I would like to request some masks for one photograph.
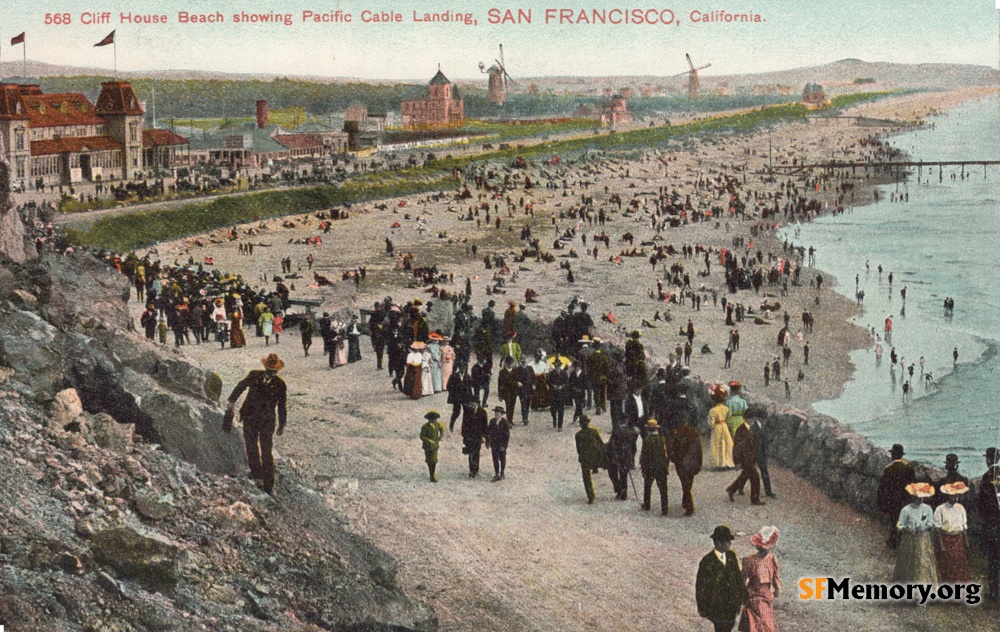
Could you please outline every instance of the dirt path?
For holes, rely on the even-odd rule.
[[[728,524],[739,536],[734,546],[740,557],[753,553],[747,538],[765,524],[776,524],[782,532],[777,554],[782,564],[784,592],[775,605],[781,630],[986,630],[986,608],[887,606],[854,602],[798,601],[796,583],[801,576],[851,577],[856,581],[887,581],[895,560],[884,544],[884,528],[836,503],[783,468],[771,465],[773,483],[778,496],[763,507],[751,507],[746,496],[731,505],[723,491],[736,472],[703,471],[695,480],[696,515],[684,518],[679,506],[679,484],[673,472],[670,479],[670,516],[638,511],[637,500],[616,501],[605,471],[595,476],[598,501],[587,505],[575,454],[572,425],[554,432],[547,412],[532,412],[529,427],[516,426],[512,433],[506,480],[494,484],[489,451],[483,451],[481,476],[470,481],[457,429],[442,442],[439,484],[429,484],[418,435],[423,413],[434,408],[446,413],[443,393],[414,402],[389,389],[385,373],[377,373],[368,348],[362,362],[330,371],[321,357],[302,358],[297,338],[290,336],[267,350],[253,338],[249,354],[198,345],[185,350],[220,370],[228,386],[253,367],[265,351],[278,350],[287,363],[284,376],[290,386],[290,421],[287,433],[277,440],[277,451],[295,461],[280,460],[278,469],[297,466],[325,488],[329,504],[358,532],[393,554],[400,562],[399,579],[406,592],[435,606],[443,630],[710,630],[696,615],[693,588],[698,561],[712,547],[708,535],[716,524]],[[606,439],[610,430],[606,414],[596,421]]]

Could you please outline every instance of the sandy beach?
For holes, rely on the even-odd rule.
[[[641,514],[634,499],[615,501],[606,473],[595,476],[598,501],[587,506],[573,444],[574,426],[557,434],[546,412],[532,412],[530,425],[513,429],[506,481],[469,480],[459,437],[449,434],[441,445],[440,485],[428,485],[418,433],[427,409],[447,410],[444,392],[414,402],[391,388],[386,372],[377,372],[368,339],[362,339],[362,361],[332,370],[319,350],[304,358],[296,330],[269,347],[248,328],[249,347],[234,350],[211,343],[181,347],[181,352],[223,376],[225,393],[269,351],[281,353],[290,395],[289,428],[277,442],[278,470],[295,467],[312,480],[352,528],[398,558],[403,589],[435,606],[443,630],[710,630],[694,609],[694,579],[698,561],[712,546],[708,536],[716,524],[729,524],[740,536],[733,545],[740,557],[752,553],[747,536],[772,523],[783,533],[776,552],[782,564],[784,588],[775,606],[780,629],[955,630],[985,628],[994,606],[917,608],[848,602],[800,602],[795,582],[803,576],[853,577],[857,581],[889,581],[895,556],[885,546],[882,526],[836,503],[776,464],[770,465],[777,498],[753,508],[744,496],[732,505],[723,490],[736,473],[704,470],[695,481],[696,515],[682,518],[679,481],[671,472],[671,516]],[[574,296],[589,300],[598,336],[621,346],[628,331],[639,329],[648,354],[658,363],[686,340],[678,331],[690,321],[696,330],[691,375],[707,382],[740,380],[750,394],[808,410],[812,402],[837,396],[853,370],[848,353],[873,343],[868,333],[852,324],[858,306],[831,290],[837,279],[805,265],[800,286],[770,286],[728,294],[718,252],[761,253],[765,270],[781,259],[797,258],[774,237],[776,218],[758,218],[786,178],[757,175],[769,164],[864,159],[863,138],[889,129],[795,123],[745,136],[689,139],[678,149],[636,149],[625,158],[606,154],[564,158],[560,165],[530,165],[523,172],[540,186],[511,192],[512,211],[504,200],[485,199],[499,225],[460,220],[478,200],[417,196],[355,206],[324,235],[315,216],[305,215],[253,224],[260,232],[225,242],[223,231],[156,246],[165,262],[212,259],[217,269],[270,289],[283,257],[290,257],[298,274],[293,297],[325,299],[321,311],[369,307],[389,294],[398,303],[429,296],[383,247],[388,236],[399,253],[412,253],[415,267],[434,265],[455,278],[443,288],[460,293],[470,278],[476,314],[493,297],[500,312],[508,299],[523,303],[525,289],[534,288],[541,302],[525,305],[530,318],[551,321]],[[735,177],[750,218],[723,217],[656,231],[651,227],[652,196],[663,187],[703,211],[729,205],[724,191],[696,183]],[[988,91],[912,94],[861,105],[844,114],[913,122]],[[575,237],[551,264],[532,259],[513,264],[502,295],[485,294],[494,270],[484,270],[483,254],[498,253],[510,260],[524,247],[518,233],[527,225],[547,251],[558,234],[576,227]],[[751,315],[738,325],[741,346],[725,369],[723,355],[731,330],[719,300],[724,296],[760,313],[762,302],[781,304],[761,325]],[[675,293],[662,274],[679,263],[702,299],[701,310],[652,297],[658,280]],[[779,383],[765,386],[763,367],[782,353],[775,341],[785,312],[790,315],[791,354]],[[815,178],[807,191],[799,179],[797,195],[817,200],[825,213],[836,208],[839,180]],[[604,227],[563,216],[584,194],[612,214]],[[712,270],[705,275],[704,253],[686,259],[679,254],[650,268],[651,244],[707,248]],[[844,210],[871,201],[876,182],[861,175],[843,201]],[[306,257],[313,254],[315,271],[338,281],[332,288],[311,287]],[[340,281],[343,270],[368,269],[364,282]],[[815,326],[798,340],[804,310],[815,316]],[[617,256],[634,246],[621,239],[628,232],[645,256]],[[611,242],[593,257],[594,236],[603,231]],[[594,418],[605,439],[611,433],[608,415]],[[238,255],[237,242],[254,242],[254,256]],[[568,284],[561,262],[570,262],[576,281]],[[321,234],[322,245],[293,243]],[[609,199],[617,193],[623,201],[622,212]],[[737,237],[753,249],[733,248]],[[143,305],[130,303],[137,320]],[[625,213],[634,196],[638,208]],[[805,365],[803,342],[811,349]]]

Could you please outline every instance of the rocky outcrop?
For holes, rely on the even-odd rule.
[[[124,526],[100,531],[91,538],[91,548],[95,561],[113,568],[122,577],[136,580],[144,587],[152,591],[171,591],[175,589],[180,579],[179,564],[182,548],[161,535],[153,533],[142,533],[133,528]]]
[[[0,253],[15,263],[22,263],[35,257],[36,251],[26,238],[26,231],[19,212],[15,209],[8,209],[6,202],[0,208]]]
[[[433,609],[404,595],[396,582],[396,560],[345,530],[319,494],[304,487],[293,463],[281,460],[275,499],[259,491],[246,476],[241,435],[221,432],[220,381],[171,349],[161,349],[130,332],[124,305],[128,287],[118,275],[84,254],[69,257],[47,254],[37,261],[0,268],[0,278],[14,285],[0,287],[0,504],[0,616],[10,629],[67,630],[164,630],[168,629],[432,631],[438,627]]]
[[[65,388],[74,388],[85,411],[92,414],[104,413],[120,423],[132,425],[141,436],[206,471],[221,474],[240,474],[245,468],[241,436],[221,432],[222,411],[206,390],[207,380],[205,371],[173,350],[164,350],[127,331],[130,323],[125,307],[129,288],[123,277],[93,257],[47,255],[38,261],[15,269],[16,291],[30,292],[40,298],[35,312],[8,301],[0,305],[0,364],[11,368],[25,395],[41,402],[50,402]]]

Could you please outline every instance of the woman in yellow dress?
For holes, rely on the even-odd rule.
[[[710,466],[717,469],[727,469],[735,467],[732,456],[734,443],[727,424],[728,408],[725,404],[727,393],[725,387],[719,383],[711,388],[712,399],[716,404],[709,412],[708,418],[711,429],[709,460]]]

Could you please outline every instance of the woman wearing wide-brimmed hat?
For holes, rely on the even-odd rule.
[[[410,350],[406,358],[405,373],[404,371],[402,392],[413,399],[419,399],[423,394],[422,377],[423,351],[426,347],[426,343],[419,342],[413,342],[410,346]]]
[[[967,518],[965,509],[958,501],[960,497],[969,491],[968,485],[961,481],[941,485],[940,491],[947,501],[936,508],[934,514],[934,524],[937,534],[935,550],[939,578],[942,583],[969,583],[970,577],[966,553],[967,527]]]
[[[937,566],[931,539],[931,531],[935,524],[932,510],[923,500],[934,496],[934,488],[930,483],[916,482],[906,486],[906,491],[911,497],[911,503],[903,507],[899,515],[897,526],[901,535],[898,550],[898,555],[893,574],[893,583],[909,583],[938,584]]]
[[[708,418],[711,429],[709,460],[710,466],[717,469],[730,469],[735,467],[732,457],[733,443],[732,435],[727,424],[728,408],[725,404],[727,392],[723,384],[716,384],[711,389],[711,396],[716,405],[709,411]]]
[[[747,599],[738,628],[739,632],[778,632],[773,609],[773,602],[778,596],[780,588],[780,565],[772,550],[778,541],[779,533],[775,526],[766,526],[750,537],[750,542],[757,550],[756,554],[744,558],[742,562],[742,576],[746,583]]]

